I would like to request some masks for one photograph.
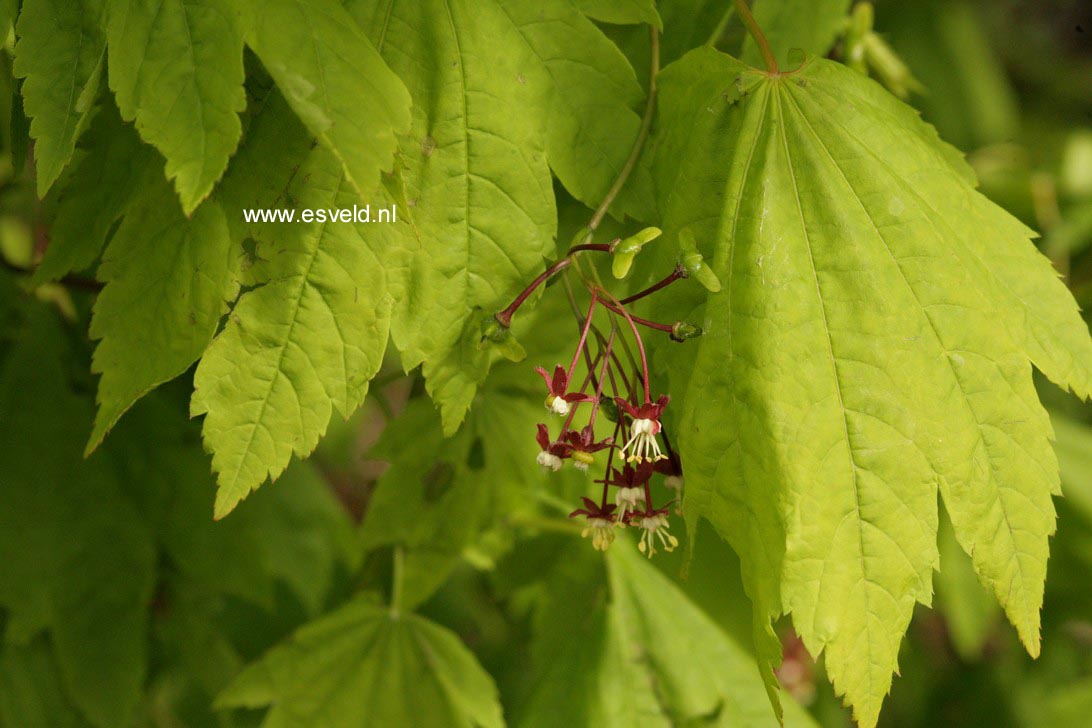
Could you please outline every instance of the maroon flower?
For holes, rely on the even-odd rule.
[[[546,425],[539,423],[537,427],[536,439],[541,449],[536,461],[545,468],[556,471],[562,467],[562,460],[571,457],[573,450],[571,446],[563,442],[552,442]]]
[[[567,391],[569,383],[569,375],[561,365],[556,365],[552,377],[543,367],[536,367],[535,371],[543,378],[547,385],[548,395],[545,402],[547,409],[561,415],[568,415],[570,403],[592,402],[596,399],[590,395],[579,393],[571,393]]]
[[[629,451],[628,462],[653,462],[667,458],[660,450],[656,437],[662,429],[660,418],[670,398],[663,394],[655,403],[647,402],[638,407],[624,399],[615,397],[618,408],[628,414],[632,421],[630,427],[630,438],[620,451],[623,456]]]
[[[661,509],[649,510],[643,513],[631,513],[627,520],[628,524],[643,529],[639,543],[639,551],[650,558],[656,553],[655,542],[658,537],[661,547],[668,552],[672,552],[678,545],[678,538],[668,533],[668,510],[666,507]]]
[[[634,420],[651,420],[658,424],[663,411],[671,399],[666,395],[661,395],[656,402],[646,402],[638,407],[623,398],[615,397],[615,401],[619,408],[627,414]]]
[[[571,448],[574,467],[586,471],[589,465],[594,463],[593,453],[610,447],[613,443],[612,437],[596,443],[592,425],[590,424],[578,432],[571,430],[563,436]]]
[[[586,538],[590,536],[595,550],[606,551],[615,538],[614,530],[615,520],[614,512],[617,507],[613,504],[608,504],[601,506],[591,499],[586,497],[582,497],[585,508],[573,511],[569,517],[584,516],[586,520],[586,525],[581,535]]]
[[[627,463],[621,471],[612,467],[612,478],[603,482],[618,487],[615,500],[619,509],[618,518],[620,522],[625,523],[628,515],[646,507],[646,492],[645,487],[653,473],[653,464],[649,462],[642,462],[635,468]]]

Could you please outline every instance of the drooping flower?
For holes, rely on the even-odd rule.
[[[619,511],[617,516],[620,523],[625,524],[628,515],[644,509],[646,504],[645,487],[653,471],[652,463],[641,463],[635,468],[627,463],[621,471],[612,467],[612,478],[604,482],[618,488],[615,498]]]
[[[665,476],[663,483],[665,487],[681,493],[684,484],[682,467],[678,454],[672,451],[669,451],[668,457],[655,462],[654,471]]]
[[[616,520],[614,513],[616,507],[613,503],[601,506],[591,499],[586,497],[581,497],[586,508],[575,510],[568,517],[585,516],[586,524],[581,534],[585,539],[590,536],[594,548],[599,551],[606,551],[615,539],[614,527]]]
[[[629,520],[630,524],[643,529],[639,544],[640,552],[650,558],[657,552],[655,545],[657,537],[663,550],[670,553],[678,546],[678,539],[667,532],[669,526],[666,508],[640,514],[632,514]]]
[[[542,451],[537,456],[538,464],[549,470],[558,471],[562,466],[562,461],[572,455],[573,450],[571,446],[563,442],[552,442],[546,425],[539,423],[537,427],[536,439]]]
[[[589,424],[580,431],[570,431],[565,435],[565,439],[570,447],[574,466],[583,471],[587,471],[589,465],[594,463],[594,453],[610,447],[613,443],[613,438],[609,437],[599,442],[595,441],[593,426]]]
[[[546,409],[563,416],[568,414],[570,410],[570,404],[581,402],[592,402],[596,399],[588,394],[568,392],[569,376],[564,367],[556,364],[552,377],[543,367],[536,367],[535,371],[546,381],[548,392],[545,402]]]
[[[647,402],[638,407],[624,399],[616,397],[615,400],[619,408],[631,418],[630,437],[619,453],[630,462],[652,462],[667,458],[662,453],[656,438],[662,428],[660,417],[670,398],[663,395],[655,402]]]

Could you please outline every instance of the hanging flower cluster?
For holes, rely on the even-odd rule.
[[[597,550],[605,551],[613,542],[618,528],[638,528],[640,551],[650,557],[660,550],[671,552],[679,542],[669,531],[669,509],[680,497],[683,483],[681,461],[671,445],[662,418],[670,399],[666,394],[653,398],[646,352],[640,328],[665,333],[678,342],[701,334],[701,330],[684,322],[663,324],[633,316],[626,307],[680,279],[694,277],[707,287],[720,286],[687,239],[681,259],[669,276],[639,293],[620,300],[609,293],[597,279],[580,278],[591,297],[586,313],[578,316],[580,334],[569,365],[557,364],[551,372],[541,366],[534,369],[546,384],[545,409],[563,419],[555,437],[546,424],[537,424],[538,464],[550,472],[560,471],[567,461],[584,472],[597,463],[597,453],[605,452],[603,477],[593,482],[603,486],[598,500],[583,496],[583,506],[571,512],[570,518],[583,518],[583,534]],[[643,245],[660,235],[657,229],[646,229],[630,238],[603,245],[575,244],[562,259],[552,265],[519,295],[510,306],[485,322],[482,340],[512,347],[509,328],[513,314],[532,292],[556,274],[577,263],[578,252],[604,252],[615,256],[612,268],[617,278],[627,274],[634,257]],[[656,504],[653,494],[654,475],[667,495]],[[613,433],[606,437],[597,436],[596,427],[613,424]],[[606,327],[597,326],[597,313]]]

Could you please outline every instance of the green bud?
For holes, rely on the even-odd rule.
[[[509,328],[503,325],[497,320],[495,316],[490,316],[483,319],[481,323],[481,344],[478,348],[484,348],[484,342],[489,341],[495,343],[500,343],[507,339],[510,335]]]
[[[622,279],[627,275],[637,254],[643,246],[659,237],[663,232],[657,227],[648,227],[627,238],[616,241],[613,245],[612,251],[613,255],[612,274],[617,279]]]
[[[506,359],[515,362],[522,361],[526,356],[526,351],[511,333],[510,329],[499,322],[494,315],[481,320],[481,337],[477,347],[480,351],[492,347]]]
[[[703,329],[686,322],[680,321],[672,325],[671,339],[680,342],[703,335]]]

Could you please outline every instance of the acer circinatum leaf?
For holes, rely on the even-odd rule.
[[[766,727],[776,723],[760,678],[754,672],[754,658],[730,639],[679,587],[641,556],[627,539],[621,539],[609,552],[605,564],[583,552],[562,551],[562,564],[544,584],[536,611],[533,661],[540,672],[528,705],[514,724],[526,728],[574,725],[664,727],[690,725]],[[816,725],[805,711],[790,698],[784,722],[790,728]],[[609,582],[609,596],[603,597],[603,581]]]
[[[357,2],[352,8],[364,27],[375,29],[374,44],[407,85],[414,100],[412,131],[400,150],[411,225],[375,227],[375,235],[389,239],[385,247],[404,250],[403,272],[391,280],[396,289],[392,336],[407,369],[422,364],[429,393],[442,410],[446,434],[451,434],[465,416],[477,386],[488,372],[488,358],[477,351],[478,324],[489,310],[499,310],[540,267],[556,231],[552,183],[545,156],[544,119],[548,91],[538,61],[523,41],[505,9],[495,1],[435,0],[425,3],[397,0],[393,3]]]
[[[25,0],[17,26],[18,40],[15,51],[14,75],[25,79],[22,86],[22,97],[26,115],[31,118],[30,135],[34,139],[38,196],[44,196],[72,157],[77,139],[86,127],[100,83],[106,40],[103,24],[105,0]]]
[[[460,424],[479,384],[488,372],[488,358],[474,351],[480,317],[501,308],[536,271],[553,245],[556,223],[550,166],[574,196],[596,205],[625,162],[641,122],[632,108],[643,96],[625,56],[568,0],[497,2],[432,0],[425,2],[358,0],[348,5],[387,62],[407,85],[415,101],[411,133],[401,146],[402,175],[413,224],[379,232],[405,252],[407,274],[392,282],[399,286],[392,333],[407,369],[422,363],[429,393],[441,408],[448,435]],[[646,169],[637,193],[626,193],[620,207],[631,215],[647,215],[653,203]]]
[[[212,454],[219,487],[213,515],[220,519],[268,477],[277,478],[287,465],[293,453],[302,458],[310,454],[325,431],[334,408],[346,418],[361,404],[386,348],[391,306],[383,265],[371,242],[353,222],[283,223],[277,247],[267,252],[269,282],[241,295],[224,328],[204,353],[195,375],[191,414],[204,415],[203,438]],[[317,146],[301,165],[288,194],[301,208],[324,209],[350,208],[358,200],[335,155]]]
[[[207,196],[222,175],[242,133],[238,114],[245,107],[243,45],[236,9],[230,0],[109,0],[109,80],[124,119],[134,122],[143,139],[157,148],[166,159],[166,178],[173,180],[184,211],[189,216]]]
[[[151,192],[129,210],[105,252],[97,277],[106,284],[96,300],[90,330],[90,337],[101,340],[95,352],[91,370],[102,374],[97,398],[99,406],[87,450],[92,452],[120,416],[138,399],[154,387],[181,374],[204,352],[239,285],[236,278],[237,254],[230,242],[225,216],[216,201],[208,201],[187,220],[168,187],[161,182],[159,192]]]
[[[782,613],[791,613],[796,630],[813,654],[825,653],[827,672],[863,726],[873,726],[897,665],[898,647],[916,602],[930,603],[937,553],[937,491],[982,583],[996,595],[1031,655],[1039,652],[1039,617],[1058,479],[1049,422],[1031,383],[1032,363],[1057,382],[1086,395],[1092,371],[1092,342],[1068,292],[1029,239],[1033,233],[976,192],[969,167],[916,114],[866,78],[838,64],[815,58],[791,74],[769,75],[709,49],[702,48],[665,70],[662,80],[665,135],[657,162],[667,235],[690,228],[724,286],[706,301],[705,337],[696,342],[696,363],[683,401],[682,448],[687,467],[687,520],[707,518],[740,554],[746,584],[759,616],[756,634],[768,682],[778,650],[766,625]],[[707,192],[691,194],[697,181]]]
[[[381,171],[390,170],[396,147],[396,134],[405,132],[410,122],[410,98],[403,83],[394,75],[340,3],[334,0],[244,0],[241,4],[246,8],[247,44],[254,50],[301,121],[342,164],[349,187],[364,198],[378,186]]]
[[[266,728],[308,725],[379,727],[409,725],[425,728],[498,728],[504,725],[495,684],[455,634],[417,615],[395,615],[388,609],[357,600],[304,627],[243,671],[217,699],[217,708],[271,706],[262,724]]]

